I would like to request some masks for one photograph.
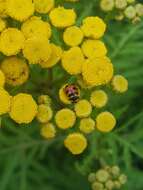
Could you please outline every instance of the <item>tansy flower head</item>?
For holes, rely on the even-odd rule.
[[[0,17],[4,18],[7,17],[6,10],[6,0],[0,0]]]
[[[44,104],[48,106],[50,106],[52,101],[50,97],[47,95],[42,95],[38,97],[38,103],[40,104]]]
[[[106,111],[101,113],[96,117],[96,127],[99,131],[104,132],[109,132],[114,128],[116,124],[116,120],[115,118],[110,112]]]
[[[29,18],[34,12],[34,5],[32,1],[33,0],[6,0],[6,4],[7,2],[6,6],[7,14],[14,19],[18,20],[19,21],[23,21]]]
[[[100,57],[102,58],[90,59],[86,60],[83,65],[82,70],[83,79],[85,80],[87,84],[97,86],[101,85],[105,85],[105,84],[109,83],[112,78],[113,74],[113,66],[109,59],[106,57]]]
[[[115,4],[114,0],[101,0],[100,3],[101,10],[102,10],[106,12],[106,11],[109,12],[107,11],[112,11],[114,7],[114,2]]]
[[[91,95],[90,100],[91,104],[97,108],[101,108],[105,106],[107,104],[108,98],[107,94],[102,90],[96,90],[92,92]]]
[[[2,32],[6,27],[6,22],[2,19],[0,17],[0,32]]]
[[[51,53],[50,57],[47,61],[43,61],[39,62],[40,66],[43,68],[50,68],[54,66],[59,62],[62,57],[63,51],[61,47],[56,45],[52,43],[51,45],[50,43],[51,49]]]
[[[37,105],[35,101],[34,100],[31,95],[23,93],[19,93],[19,94],[13,97],[11,101],[11,109],[9,114],[12,119],[16,122],[20,124],[24,123],[26,124],[32,122],[32,121],[36,115],[37,113]]]
[[[5,75],[7,84],[14,86],[21,85],[26,82],[29,76],[29,68],[25,61],[22,59],[15,57],[12,57],[8,58],[4,59],[4,60],[1,65],[1,68],[3,72]]]
[[[76,46],[80,45],[82,41],[84,36],[83,37],[83,33],[79,27],[75,26],[70,26],[72,27],[68,27],[64,32],[63,37],[64,42],[69,46]]]
[[[3,87],[5,83],[5,76],[3,72],[2,71],[1,69],[0,71],[0,87]]]
[[[98,39],[102,37],[103,36],[106,29],[106,25],[101,18],[97,17],[86,17],[83,21],[83,23],[81,27],[82,30],[85,36],[88,37],[95,39]]]
[[[115,75],[112,80],[112,85],[114,90],[120,93],[123,93],[127,91],[128,89],[128,82],[126,78],[121,75]]]
[[[124,9],[127,5],[127,0],[115,0],[115,7],[118,9]]]
[[[49,122],[52,118],[53,114],[53,112],[50,106],[44,105],[46,104],[42,104],[38,106],[37,119],[40,123],[45,123]]]
[[[79,128],[81,132],[86,133],[84,134],[88,134],[94,131],[95,127],[95,121],[91,118],[84,118],[82,119],[81,119]]]
[[[87,141],[85,137],[80,133],[71,133],[73,134],[69,134],[66,138],[64,142],[65,147],[73,154],[76,155],[80,154],[86,149],[87,145]]]
[[[44,14],[49,12],[54,6],[55,4],[55,0],[33,0],[35,6],[35,10],[39,13],[44,13]]]
[[[1,87],[0,88],[0,115],[7,113],[10,111],[11,97],[8,92]]]
[[[76,16],[76,14],[73,9],[66,9],[63,7],[57,7],[59,8],[54,8],[50,13],[49,15],[52,25],[56,27],[63,28],[70,26],[75,24]]]
[[[82,52],[80,48],[78,47],[74,47],[70,49],[69,50],[64,52],[62,58],[62,65],[63,67],[69,74],[74,75],[80,74],[82,70],[82,66],[85,60]]]
[[[34,5],[32,1],[33,0],[6,0],[6,10],[8,15],[14,19],[15,19],[19,21],[23,21],[29,18],[34,12]]]
[[[24,57],[32,64],[36,64],[41,62],[42,61],[48,61],[49,57],[50,59],[51,53],[51,47],[47,39],[43,38],[34,37],[32,38],[28,38],[30,39],[26,40],[24,45],[23,52]]]
[[[0,38],[0,51],[4,54],[8,56],[15,55],[22,49],[24,44],[24,39],[25,41],[23,33],[19,30],[15,28],[9,28],[7,29],[6,29],[1,33]]]
[[[76,119],[75,113],[71,110],[67,108],[66,108],[64,109],[63,109],[57,112],[55,118],[55,120],[58,128],[59,127],[61,129],[67,129],[73,127],[75,123]]]
[[[86,117],[87,117],[91,114],[92,110],[92,106],[91,106],[90,102],[85,99],[84,99],[82,100],[81,100],[77,103],[75,105],[75,111],[77,116],[81,118]]]
[[[56,131],[55,126],[51,123],[45,123],[47,124],[43,124],[41,127],[40,132],[41,136],[42,136],[46,139],[50,139],[55,137],[56,135]]]
[[[44,37],[48,39],[51,37],[51,27],[49,23],[48,22],[44,22],[44,21],[39,18],[41,17],[32,16],[34,17],[32,17],[23,23],[23,24],[21,29],[23,33],[26,38],[32,38],[30,37],[38,36],[40,39],[40,37]]]
[[[96,58],[103,57],[107,54],[107,50],[103,42],[98,40],[93,40],[87,39],[89,40],[85,40],[82,45],[82,50],[84,54],[87,58]]]

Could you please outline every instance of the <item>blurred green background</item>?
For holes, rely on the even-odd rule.
[[[100,167],[100,159],[104,159],[109,164],[114,165],[119,165],[124,173],[128,176],[128,181],[122,190],[143,190],[143,105],[143,25],[143,21],[134,25],[126,21],[119,22],[115,21],[112,21],[99,10],[99,2],[95,0],[81,0],[77,3],[64,3],[66,7],[74,7],[78,14],[78,19],[77,23],[80,24],[83,18],[90,15],[98,15],[105,19],[107,23],[107,31],[104,38],[106,44],[109,52],[108,55],[111,58],[115,68],[115,73],[124,75],[129,81],[129,91],[123,95],[114,95],[110,94],[110,101],[108,105],[108,110],[114,113],[118,121],[115,131],[109,134],[92,134],[89,138],[89,146],[85,153],[80,156],[73,156],[63,147],[63,143],[61,138],[51,141],[46,141],[41,138],[39,134],[39,126],[35,121],[31,124],[24,127],[20,127],[6,117],[2,119],[0,133],[0,190],[80,190],[78,189],[87,190],[91,189],[86,176],[92,171],[97,171]],[[58,43],[60,43],[60,37],[56,32],[54,35],[54,40]],[[57,4],[63,4],[63,0],[56,0]]]

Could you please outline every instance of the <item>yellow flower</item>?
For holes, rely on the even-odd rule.
[[[107,94],[102,90],[96,90],[92,92],[91,95],[90,100],[91,104],[97,108],[101,108],[105,106],[107,104],[108,98]]]
[[[31,95],[24,93],[19,93],[19,94],[13,97],[11,103],[11,108],[10,113],[9,113],[11,118],[16,122],[19,124],[25,123],[26,124],[30,123],[35,117],[37,113],[37,105],[35,101],[32,97]]]
[[[115,75],[112,80],[112,85],[115,91],[120,92],[118,93],[123,93],[127,91],[128,89],[128,82],[126,78],[121,75]]]
[[[29,76],[29,68],[25,61],[22,59],[15,57],[11,57],[4,59],[4,60],[1,65],[1,68],[3,72],[5,75],[7,84],[14,86],[21,85],[26,82]]]
[[[82,69],[82,66],[85,60],[82,52],[80,48],[78,47],[74,47],[70,49],[69,50],[64,52],[62,58],[62,65],[63,67],[69,74],[74,75],[80,74]]]
[[[34,12],[34,5],[32,1],[33,0],[7,0],[6,3],[7,1],[6,7],[7,5],[7,14],[14,19],[18,20],[19,21],[23,21],[29,18]]]
[[[81,88],[84,89],[90,89],[94,87],[93,85],[89,85],[85,82],[87,81],[84,81],[82,76],[80,74],[77,79],[79,79],[77,81]]]
[[[51,27],[49,23],[47,22],[45,22],[39,17],[34,16],[32,17],[23,23],[21,29],[23,33],[26,38],[30,38],[36,36],[38,36],[40,39],[40,37],[44,37],[48,39],[51,37]]]
[[[82,120],[81,118],[79,129],[80,127],[80,131],[86,134],[89,134],[94,131],[95,127],[95,121],[91,118],[83,118]]]
[[[51,98],[47,95],[42,95],[38,97],[38,103],[40,104],[44,104],[48,106],[52,105],[51,104]]]
[[[87,139],[80,133],[71,133],[73,134],[69,134],[64,141],[64,144],[67,149],[73,154],[76,155],[80,154],[86,149],[87,145]]]
[[[116,120],[115,118],[110,112],[106,111],[101,113],[97,116],[96,121],[96,126],[99,131],[104,132],[109,132],[114,128],[116,124]]]
[[[106,29],[106,25],[102,19],[98,17],[88,17],[84,19],[83,22],[83,26],[82,24],[81,28],[83,32],[86,37],[90,37],[96,39],[98,39],[102,37],[103,36]]]
[[[92,110],[92,106],[91,106],[90,102],[84,99],[79,101],[77,101],[79,102],[75,104],[75,111],[77,116],[81,118],[83,117],[87,117],[91,114]]]
[[[65,88],[67,84],[66,84],[62,86],[59,91],[59,97],[61,101],[65,104],[71,104],[71,102],[68,98],[64,91]]]
[[[33,0],[35,6],[35,10],[39,13],[47,13],[53,8],[55,4],[55,0]]]
[[[0,51],[4,54],[8,56],[15,55],[23,48],[24,42],[24,36],[21,31],[15,28],[9,28],[7,29],[6,29],[1,33],[0,38]]]
[[[11,100],[11,98],[7,91],[5,90],[1,87],[0,88],[0,115],[4,114],[9,112],[10,108]]]
[[[0,32],[2,32],[6,27],[6,22],[2,19],[0,17]]]
[[[42,127],[40,131],[41,136],[42,136],[47,139],[49,139],[54,138],[56,134],[56,130],[54,125],[52,123],[48,123],[43,125],[42,126]]]
[[[106,57],[103,57],[94,59],[91,60],[89,59],[85,61],[83,65],[82,70],[83,79],[85,80],[87,84],[96,86],[103,85],[109,83],[112,78],[113,74],[113,66],[110,60]]]
[[[3,72],[2,71],[1,69],[0,71],[0,87],[3,87],[5,83],[5,76]]]
[[[70,26],[72,27],[69,27],[65,30],[63,35],[63,39],[66,44],[70,46],[76,46],[80,45],[82,41],[84,36],[83,37],[83,33],[79,27],[75,26]]]
[[[85,40],[82,45],[82,50],[85,56],[89,58],[97,58],[105,56],[107,54],[107,50],[105,44],[101,41],[97,40],[93,40],[87,39],[89,40]]]
[[[53,112],[50,106],[44,105],[46,104],[42,104],[38,106],[37,120],[41,123],[45,123],[49,122],[52,118],[53,114]]]
[[[73,127],[75,123],[76,119],[75,113],[71,110],[67,108],[63,109],[57,112],[55,118],[55,119],[57,126],[61,129],[67,129]]]
[[[49,61],[43,62],[39,62],[39,64],[40,64],[42,68],[48,68],[52,67],[57,64],[60,60],[62,56],[63,52],[62,48],[61,47],[54,44],[51,44],[51,49],[52,51],[49,59],[47,60]]]
[[[57,7],[59,8],[54,8],[50,13],[49,15],[51,22],[53,25],[53,26],[61,28],[64,28],[75,24],[76,16],[76,14],[73,9],[66,9],[63,7]]]
[[[32,37],[34,38],[27,39],[24,46],[23,51],[24,56],[30,63],[31,64],[36,64],[41,62],[42,61],[46,61],[50,58],[51,54],[51,46],[48,41],[48,40],[44,38]]]
[[[0,0],[0,17],[3,17],[1,18],[6,17],[7,17],[6,10],[6,0]]]

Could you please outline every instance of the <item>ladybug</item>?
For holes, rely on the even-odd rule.
[[[73,103],[77,103],[80,97],[79,90],[78,86],[77,86],[73,84],[69,84],[65,86],[64,91],[69,100]]]

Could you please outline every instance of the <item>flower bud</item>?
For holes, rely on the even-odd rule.
[[[114,181],[114,188],[119,189],[121,188],[121,183],[118,181]]]
[[[129,19],[133,19],[136,15],[136,11],[134,7],[130,5],[130,6],[127,7],[124,12],[125,16]]]
[[[88,177],[88,181],[92,183],[96,180],[96,174],[94,173],[90,173]]]
[[[138,16],[143,16],[143,5],[139,3],[135,5],[135,9]]]
[[[104,185],[103,184],[98,182],[94,182],[92,185],[92,190],[103,190],[104,189]]]
[[[127,176],[123,174],[122,173],[119,177],[119,180],[122,185],[124,185],[127,181]]]
[[[100,5],[101,9],[106,12],[111,11],[113,10],[114,6],[114,0],[101,0]]]
[[[114,187],[114,182],[112,180],[108,180],[105,184],[105,186],[108,190],[112,190]]]
[[[114,177],[118,177],[120,173],[120,168],[118,166],[114,166],[111,168],[111,172],[113,176]]]
[[[130,4],[134,3],[136,0],[127,0],[127,3]]]
[[[47,95],[42,95],[38,97],[38,102],[39,104],[43,104],[50,105],[51,103],[51,98]]]
[[[96,175],[96,179],[100,182],[106,182],[109,178],[109,174],[106,170],[102,169],[98,170],[100,171],[97,171]]]
[[[118,21],[120,21],[124,19],[124,14],[121,12],[119,13],[115,16],[115,19]]]
[[[118,9],[124,9],[127,5],[127,1],[125,0],[115,0],[115,7]]]

